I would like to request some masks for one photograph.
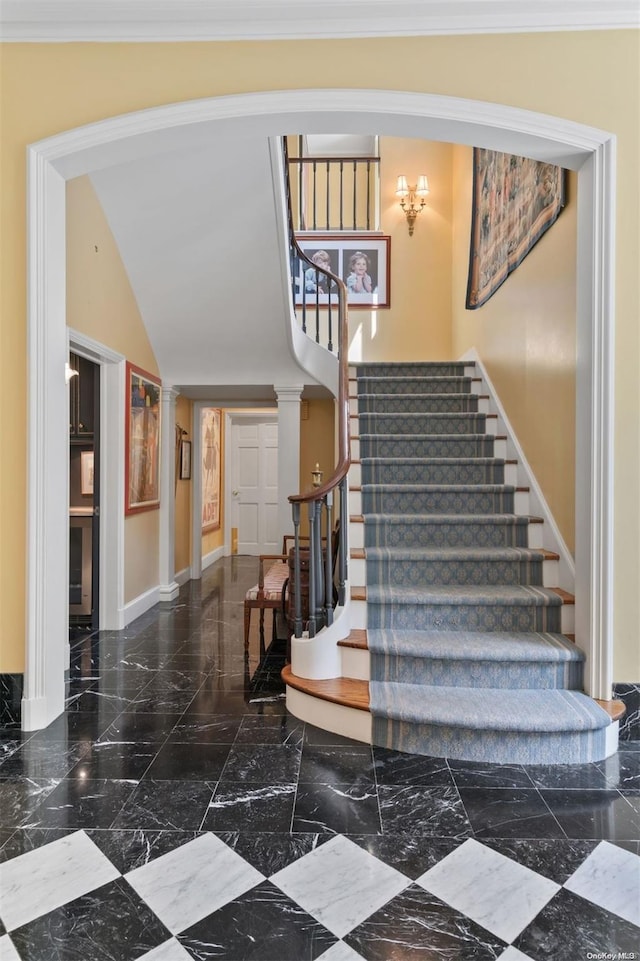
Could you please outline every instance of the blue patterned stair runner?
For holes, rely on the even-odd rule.
[[[463,364],[358,364],[358,409],[366,567],[367,627],[371,666],[370,698],[374,744],[409,752],[506,763],[581,763],[605,757],[608,714],[581,692],[584,655],[560,631],[562,602],[558,594],[541,586],[544,552],[528,549],[529,518],[514,515],[514,488],[504,484],[504,460],[494,457],[494,438],[486,433],[486,415],[477,412],[477,402]]]

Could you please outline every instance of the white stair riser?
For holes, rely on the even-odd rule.
[[[504,473],[504,483],[513,486],[517,486],[518,482],[518,471],[517,464],[505,464]]]
[[[358,649],[344,646],[340,648],[342,669],[342,676],[354,679],[366,680],[370,680],[370,659],[368,650],[364,649]]]
[[[356,463],[351,465],[348,476],[349,487],[356,487],[361,486],[362,482],[362,472],[360,463]]]
[[[566,634],[575,634],[575,605],[571,604],[563,604],[561,614],[561,633]]]
[[[530,511],[529,495],[529,491],[516,491],[514,495],[514,513],[517,515],[529,515]]]
[[[544,525],[541,523],[530,523],[528,526],[528,547],[534,549],[543,549],[543,531]]]
[[[366,601],[356,601],[352,600],[350,609],[351,611],[351,628],[356,630],[361,629],[366,629],[367,625],[367,608]]]
[[[352,522],[349,527],[349,545],[351,549],[355,549],[364,548],[364,523],[354,523]]]
[[[349,508],[350,514],[362,514],[362,496],[360,491],[349,490]]]
[[[369,712],[348,707],[306,694],[291,687],[287,687],[286,703],[289,710],[294,716],[324,730],[357,740],[366,743],[371,743],[372,733],[371,729],[372,719]]]

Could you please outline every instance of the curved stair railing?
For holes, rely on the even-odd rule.
[[[348,473],[350,462],[349,404],[348,389],[348,332],[347,287],[340,277],[310,259],[298,245],[294,232],[286,137],[283,140],[286,202],[292,285],[292,301],[303,330],[338,358],[338,442],[337,463],[328,481],[310,491],[290,495],[294,528],[293,569],[294,585],[294,637],[300,638],[305,630],[313,638],[320,629],[333,623],[334,607],[344,605],[347,575]],[[303,554],[308,563],[308,619],[303,617],[303,592],[301,588]],[[308,513],[308,547],[301,548],[301,524],[305,506]],[[308,287],[315,287],[315,292],[307,290],[306,277],[310,281]]]

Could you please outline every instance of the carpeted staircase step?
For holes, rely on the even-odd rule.
[[[375,393],[358,395],[358,410],[361,414],[369,412],[401,412],[424,413],[428,411],[433,413],[470,412],[478,412],[479,395],[466,392],[462,393],[447,392],[439,394],[434,392],[402,394],[394,393]]]
[[[431,376],[427,378],[418,376],[409,377],[389,376],[361,376],[356,380],[358,393],[371,394],[398,394],[406,396],[412,394],[428,394],[459,393],[470,394],[473,381],[470,376]]]
[[[376,457],[391,458],[466,458],[476,457],[493,458],[495,437],[478,433],[462,434],[411,434],[382,435],[366,433],[361,430],[359,434],[352,437],[359,440],[361,459]]]
[[[555,690],[510,690],[487,688],[423,686],[390,682],[371,681],[370,686],[370,709],[373,716],[373,744],[401,751],[473,761],[490,759],[494,763],[538,764],[585,763],[606,757],[606,730],[611,718],[594,700],[577,691]]]
[[[376,412],[372,413],[360,413],[359,418],[359,429],[361,434],[393,435],[430,434],[460,435],[485,433],[487,415],[483,413],[385,413]]]
[[[366,548],[367,583],[414,587],[439,584],[478,585],[500,585],[525,584],[542,586],[543,582],[543,565],[546,552],[524,548],[495,547],[491,548],[412,548],[401,546],[395,548],[383,547]]]
[[[367,628],[385,628],[431,630],[490,631],[539,631],[560,633],[562,600],[554,591],[540,587],[517,585],[478,586],[436,585],[419,589],[407,587],[368,585],[366,593],[367,611]]]
[[[403,361],[399,362],[361,362],[353,365],[359,380],[363,378],[380,376],[389,377],[401,377],[405,379],[413,377],[425,378],[430,377],[454,377],[465,376],[468,370],[475,366],[473,362],[455,361]]]
[[[513,689],[580,689],[582,682],[583,653],[562,634],[538,632],[417,631],[413,630],[370,629],[367,633],[372,679],[406,684]]]
[[[406,484],[386,483],[384,484],[363,484],[361,488],[362,494],[362,511],[366,514],[423,514],[427,513],[444,514],[513,514],[515,487],[508,485],[455,484],[444,485],[430,484]]]
[[[467,458],[427,457],[381,457],[377,458],[363,457],[361,461],[362,483],[374,484],[392,483],[399,484],[420,482],[426,484],[504,484],[505,459],[484,457]]]
[[[364,547],[443,547],[528,547],[529,517],[510,514],[468,515],[405,514],[364,514]]]

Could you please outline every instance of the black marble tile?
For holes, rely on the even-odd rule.
[[[109,693],[92,686],[98,682],[94,681],[89,689],[69,697],[66,704],[66,711],[70,714],[77,713],[85,715],[94,714],[99,715],[101,719],[106,717],[112,720],[121,712],[127,710],[134,697],[134,692]]]
[[[53,828],[49,829],[33,828],[19,828],[12,831],[10,835],[0,849],[0,862],[8,861],[23,854],[41,847],[63,837],[76,832],[77,828],[59,829]]]
[[[121,873],[125,874],[154,860],[193,840],[200,835],[200,831],[152,830],[141,829],[123,830],[111,829],[109,830],[87,830],[86,833],[102,852]]]
[[[616,683],[613,687],[613,697],[622,700],[626,709],[625,714],[620,722],[619,733],[620,743],[627,747],[629,742],[635,742],[640,749],[640,683]]]
[[[157,745],[129,743],[97,742],[86,746],[85,754],[68,773],[66,777],[79,778],[121,780],[138,780],[142,777],[154,758]]]
[[[373,751],[376,778],[379,784],[404,786],[411,785],[454,787],[454,782],[446,759],[414,755],[374,746]]]
[[[202,685],[204,680],[201,673],[189,670],[179,670],[166,668],[157,672],[153,679],[146,685],[142,692],[142,696],[154,694],[173,692],[188,692],[195,694]]]
[[[288,834],[266,833],[248,833],[243,831],[232,834],[221,834],[217,835],[231,848],[265,876],[269,877],[290,864],[319,847],[333,836],[329,834],[296,833]]]
[[[57,718],[45,728],[36,732],[33,737],[33,741],[41,743],[60,742],[75,740],[89,741],[98,739],[109,726],[113,723],[116,712],[107,709],[104,714],[92,712],[66,712]]]
[[[38,827],[81,828],[90,827],[109,828],[120,810],[135,789],[137,782],[130,780],[119,780],[68,778],[58,783],[55,789],[46,797],[34,815]]]
[[[616,754],[600,762],[596,765],[603,774],[609,787],[617,789],[622,793],[640,791],[640,752],[626,750],[621,748]]]
[[[596,847],[599,842],[595,840],[529,839],[503,839],[483,838],[482,843],[486,846],[521,864],[540,875],[560,884],[564,884]]]
[[[190,744],[207,743],[221,743],[232,744],[235,740],[242,720],[241,716],[221,714],[215,716],[192,714],[188,711],[174,726],[169,736],[169,742]]]
[[[206,813],[214,790],[215,782],[180,780],[154,780],[148,779],[140,782],[133,792],[113,823],[114,829],[199,830]]]
[[[115,742],[147,743],[152,744],[165,741],[180,717],[180,713],[170,714],[148,713],[140,711],[123,713],[104,730],[99,740],[104,743]]]
[[[342,940],[368,961],[451,961],[495,961],[504,951],[506,944],[480,926],[416,885],[412,885],[377,911]]]
[[[158,780],[167,780],[178,779],[215,781],[220,777],[231,748],[230,744],[206,743],[192,744],[188,743],[170,742],[162,746],[145,775],[145,779]]]
[[[23,692],[24,677],[22,673],[2,673],[0,676],[0,725],[4,726],[13,725],[20,725],[21,721],[21,707]]]
[[[539,793],[533,789],[461,788],[460,794],[475,836],[479,838],[565,838],[566,836]]]
[[[180,715],[188,708],[195,696],[192,691],[164,691],[148,692],[146,688],[127,706],[127,711],[134,712],[165,714],[176,714]]]
[[[180,934],[178,939],[196,959],[241,959],[245,961],[300,961],[304,958],[310,961],[319,957],[337,942],[337,938],[268,880],[248,892]]]
[[[380,860],[399,871],[414,881],[458,847],[464,840],[452,838],[431,837],[412,833],[408,830],[400,834],[366,835],[349,835],[349,839]]]
[[[21,958],[31,961],[104,961],[134,961],[153,948],[169,939],[171,934],[124,880],[118,879],[91,892],[13,931],[11,936]]]
[[[0,809],[3,828],[15,827],[38,826],[40,818],[37,813],[40,807],[56,788],[60,782],[55,779],[33,779],[25,777],[9,777],[0,780]]]
[[[287,714],[273,716],[255,715],[243,717],[235,740],[235,744],[286,744],[298,746],[302,744],[304,729],[304,723]]]
[[[344,834],[379,834],[382,830],[377,794],[375,784],[363,785],[304,784],[299,783],[294,812],[293,831],[302,832]]]
[[[531,782],[528,772],[522,765],[512,764],[484,764],[464,761],[450,760],[449,765],[454,781],[458,788],[467,787],[510,788],[531,788]]]
[[[318,728],[313,725],[306,723],[305,728],[304,739],[305,743],[317,745],[356,746],[362,746],[362,742],[348,737]]]
[[[10,777],[43,778],[63,778],[90,750],[89,744],[83,741],[73,741],[68,743],[44,742],[35,742],[31,739],[0,763],[0,778]]]
[[[436,837],[466,838],[472,836],[472,830],[465,809],[456,788],[415,786],[405,787],[386,785],[379,785],[380,810],[384,834],[401,834],[405,832],[417,835],[426,835]]]
[[[616,791],[583,791],[579,792],[543,791],[542,796],[569,838],[593,838],[613,840],[637,840],[640,836],[640,797],[623,797]]]
[[[234,745],[232,745],[222,776],[225,781],[242,782],[252,782],[291,783],[296,781],[300,765],[301,749],[296,746],[278,744],[256,745]]]
[[[374,789],[375,785],[375,771],[370,747],[366,745],[343,747],[313,745],[306,743],[303,751],[299,779],[301,783],[340,784]]]
[[[527,771],[534,786],[539,789],[594,790],[600,789],[605,790],[609,787],[606,776],[600,766],[594,763],[593,764],[528,766]]]
[[[513,943],[516,948],[535,961],[556,961],[560,958],[616,958],[624,957],[627,952],[629,958],[637,958],[640,941],[640,928],[562,888]]]
[[[296,794],[296,783],[287,784],[257,783],[235,783],[221,781],[218,785],[202,825],[202,829],[218,832],[223,831],[277,832],[284,833],[291,831],[293,806]]]

